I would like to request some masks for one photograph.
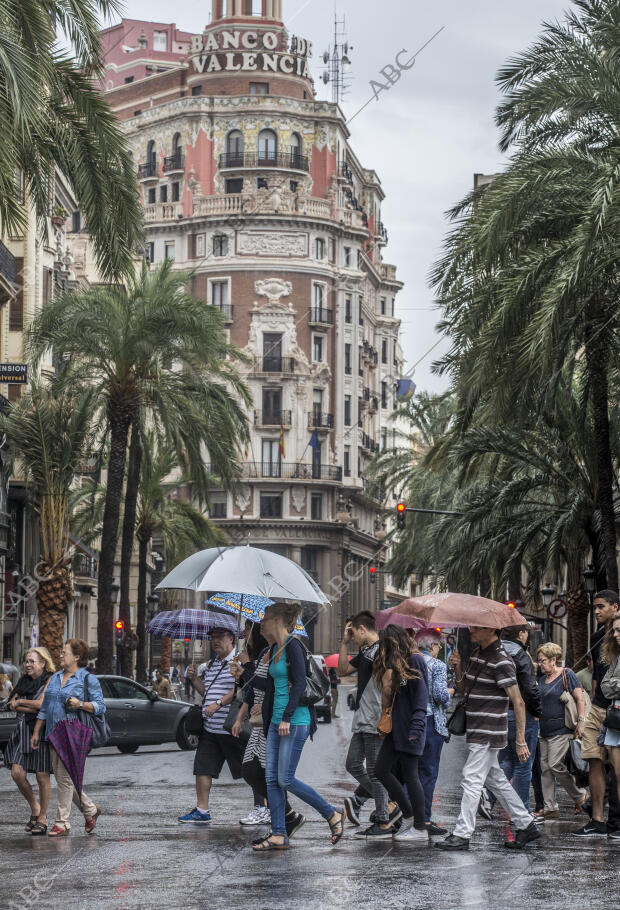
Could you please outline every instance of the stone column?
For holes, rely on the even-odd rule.
[[[274,0],[264,0],[264,15],[270,19],[274,17],[274,12],[273,8],[274,4]]]
[[[234,14],[234,4],[235,0],[226,0],[226,16],[227,18],[231,18]]]
[[[235,13],[234,11],[235,16],[242,16],[243,14],[243,0],[235,0]]]

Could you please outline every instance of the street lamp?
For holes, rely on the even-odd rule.
[[[584,588],[588,597],[590,609],[590,635],[594,634],[596,627],[594,612],[594,597],[596,589],[596,572],[593,565],[589,564],[588,568],[583,573]]]
[[[117,604],[120,590],[120,586],[118,582],[114,579],[111,585],[111,602],[113,606]]]
[[[542,597],[544,606],[547,611],[554,598],[556,588],[548,581],[545,586],[541,590]]]

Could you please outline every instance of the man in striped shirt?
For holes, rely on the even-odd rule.
[[[488,787],[508,814],[515,828],[514,840],[506,841],[505,846],[511,848],[521,848],[541,835],[532,817],[500,768],[498,760],[499,751],[507,745],[509,701],[513,705],[516,728],[516,751],[520,762],[526,762],[530,754],[525,738],[525,707],[518,685],[514,663],[501,645],[498,630],[478,627],[470,627],[471,639],[477,646],[472,655],[467,670],[463,675],[459,654],[455,651],[451,661],[455,667],[457,687],[466,697],[467,739],[469,750],[462,781],[463,794],[460,815],[453,833],[435,846],[445,850],[466,850],[475,828],[476,815],[483,787]]]
[[[195,666],[188,667],[188,675],[192,685],[202,697],[203,728],[194,759],[194,770],[197,798],[196,807],[187,814],[178,817],[178,821],[197,824],[210,822],[209,799],[213,779],[217,779],[226,761],[234,780],[242,777],[241,767],[244,749],[239,739],[231,736],[224,728],[224,723],[234,696],[235,680],[230,671],[230,666],[234,656],[234,634],[228,630],[214,629],[211,635],[211,646],[214,657],[207,665],[200,679],[197,675]]]

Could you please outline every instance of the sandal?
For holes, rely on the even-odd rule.
[[[41,822],[37,822],[31,829],[31,836],[43,836],[47,834],[48,826],[46,823]]]
[[[68,836],[69,834],[69,829],[65,827],[62,827],[56,823],[48,833],[47,837]]]
[[[336,845],[342,837],[344,833],[344,824],[345,814],[344,809],[340,810],[334,810],[340,814],[340,820],[333,822],[328,821],[329,826],[332,833],[331,839],[332,845]]]
[[[282,844],[276,843],[269,838],[271,837],[266,837],[257,844],[254,844],[252,848],[254,852],[266,852],[274,850],[280,851],[289,849],[289,844],[287,836]]]
[[[38,819],[38,815],[31,815],[30,818],[29,822],[25,825],[25,829],[24,830],[29,833],[32,832],[33,827],[37,823]]]

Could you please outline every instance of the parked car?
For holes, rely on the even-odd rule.
[[[97,677],[101,685],[106,706],[106,715],[112,734],[109,745],[116,746],[121,753],[135,753],[141,745],[150,745],[174,742],[183,750],[191,750],[197,747],[198,737],[185,730],[185,718],[190,706],[186,703],[164,698],[131,679],[119,676],[103,675]],[[0,709],[0,748],[4,748],[9,739],[16,720],[15,712]]]
[[[315,706],[318,719],[322,718],[327,723],[331,723],[332,719],[331,710],[332,702],[331,687],[326,697]],[[321,668],[326,676],[329,677],[329,674],[325,659],[321,654],[313,654],[312,656],[317,663]]]

